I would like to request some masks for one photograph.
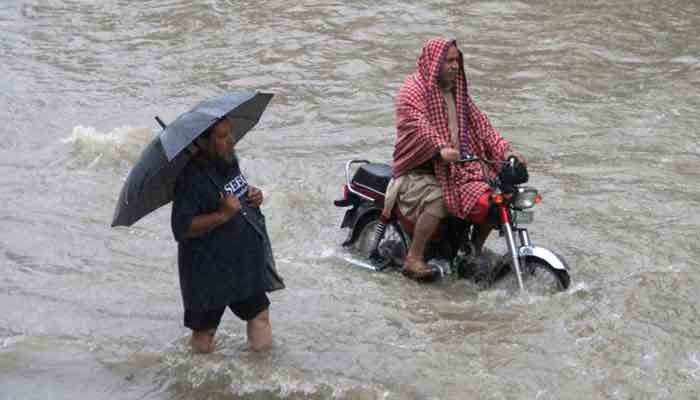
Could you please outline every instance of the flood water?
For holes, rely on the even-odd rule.
[[[603,399],[700,399],[700,246],[698,242],[700,195],[700,4],[696,0],[575,2],[562,0],[460,2],[456,1],[171,1],[5,0],[0,7],[0,342],[0,399]],[[558,251],[571,265],[572,286],[566,292],[538,298],[496,289],[480,291],[468,282],[452,279],[429,285],[409,281],[397,273],[377,273],[356,267],[345,259],[353,255],[340,245],[347,233],[338,229],[344,211],[331,204],[341,194],[344,162],[354,157],[389,162],[394,142],[393,98],[406,74],[413,70],[423,42],[436,35],[455,36],[463,51],[472,96],[500,131],[529,161],[531,183],[545,195],[529,231],[535,243]],[[250,353],[245,346],[245,326],[228,312],[219,330],[216,353],[205,356],[189,353],[177,277],[176,246],[170,231],[170,205],[127,228],[109,228],[120,187],[142,148],[158,133],[155,114],[169,122],[203,98],[227,91],[256,89],[276,93],[258,126],[238,146],[242,167],[250,182],[265,190],[264,208],[279,270],[288,288],[270,295],[275,346],[268,353]]]

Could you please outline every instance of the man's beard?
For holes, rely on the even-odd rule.
[[[212,163],[219,172],[225,175],[237,161],[235,152],[232,148],[230,151],[227,151],[223,154],[218,154],[215,150],[211,149],[209,152],[209,158]]]
[[[452,89],[455,85],[456,79],[456,73],[452,78],[447,80],[439,79],[439,86],[444,90],[448,90]]]

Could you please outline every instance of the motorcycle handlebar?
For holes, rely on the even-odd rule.
[[[467,155],[463,155],[457,160],[453,162],[458,163],[463,163],[477,161],[481,159],[477,156],[475,155],[465,154]]]
[[[517,157],[512,156],[508,157],[508,159],[504,161],[495,161],[491,160],[483,159],[476,155],[468,154],[462,156],[457,160],[453,163],[464,163],[478,161],[482,161],[493,164],[499,163],[512,165],[518,161]]]

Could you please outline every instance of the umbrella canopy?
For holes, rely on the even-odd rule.
[[[240,93],[232,93],[202,101],[191,110],[181,115],[164,129],[145,149],[127,177],[119,197],[111,226],[130,226],[144,216],[156,209],[172,201],[176,179],[181,171],[196,152],[196,148],[189,145],[207,129],[222,118],[226,117],[231,121],[236,139],[240,140],[258,121],[273,95],[267,93],[244,92]]]
[[[225,116],[229,118],[234,128],[235,139],[240,140],[258,121],[262,112],[272,97],[272,93],[242,92],[240,93],[232,93],[202,101],[191,110],[181,115],[161,132],[160,139],[168,161],[172,160],[202,133],[217,121]]]

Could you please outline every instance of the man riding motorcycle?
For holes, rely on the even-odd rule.
[[[487,181],[496,177],[499,171],[479,163],[455,163],[462,154],[475,155],[483,159],[501,160],[514,156],[525,165],[524,158],[512,150],[509,142],[503,139],[493,127],[485,114],[481,112],[468,94],[462,55],[455,41],[439,37],[427,41],[418,60],[417,70],[407,77],[399,91],[396,103],[397,130],[392,169],[393,177],[388,186],[383,216],[388,218],[395,203],[406,218],[415,224],[412,241],[404,263],[404,272],[407,276],[418,279],[430,277],[435,271],[424,260],[426,244],[439,225],[440,220],[449,214],[465,220],[477,221],[472,243],[475,255],[480,255],[483,245],[494,226],[488,223],[490,185]]]

